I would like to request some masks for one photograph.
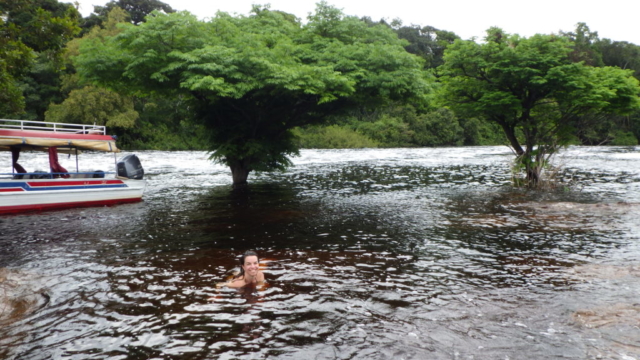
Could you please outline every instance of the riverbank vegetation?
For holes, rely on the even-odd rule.
[[[17,0],[0,5],[0,117],[108,125],[124,149],[210,150],[213,159],[231,167],[235,183],[242,184],[252,170],[282,169],[289,164],[288,156],[303,148],[411,147],[507,144],[512,147],[529,183],[535,184],[549,156],[568,144],[603,145],[637,145],[640,138],[640,112],[639,107],[640,45],[600,37],[585,24],[577,24],[575,30],[524,38],[497,28],[488,29],[486,39],[463,40],[450,30],[347,16],[326,2],[319,2],[316,12],[304,20],[266,6],[255,6],[249,16],[232,16],[222,12],[203,22],[187,12],[178,13],[158,0],[113,0],[83,19],[73,5],[52,0]]]

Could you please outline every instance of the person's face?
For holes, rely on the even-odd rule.
[[[245,274],[246,274],[250,276],[256,276],[259,268],[258,256],[248,256],[244,258],[244,263],[242,266],[244,270]]]

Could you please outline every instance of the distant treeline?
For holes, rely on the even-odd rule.
[[[153,90],[132,84],[126,91],[105,81],[99,84],[83,73],[77,60],[82,44],[118,35],[125,29],[121,24],[141,25],[154,10],[166,14],[175,12],[170,6],[158,0],[114,0],[103,6],[95,6],[92,14],[83,18],[73,5],[52,0],[14,0],[0,2],[0,118],[6,118],[106,125],[119,137],[120,147],[133,149],[182,150],[211,150],[211,133],[202,121],[202,108],[195,109],[190,93]],[[454,32],[418,25],[407,26],[396,20],[390,23],[363,17],[360,22],[372,28],[382,25],[392,30],[403,42],[404,50],[422,59],[422,70],[430,88],[425,96],[407,101],[390,101],[376,107],[362,100],[361,106],[350,106],[349,111],[334,116],[329,114],[323,122],[292,127],[297,147],[310,148],[410,147],[509,144],[502,127],[480,117],[467,117],[455,112],[439,95],[446,49],[460,39]],[[633,71],[633,77],[640,79],[640,46],[631,43],[601,38],[585,24],[579,23],[573,31],[554,34],[571,42],[570,61],[594,67],[617,67]],[[623,114],[582,114],[572,119],[570,143],[590,145],[637,145],[640,138],[640,110]],[[292,22],[298,21],[292,15],[280,12]],[[93,66],[107,66],[94,61]]]

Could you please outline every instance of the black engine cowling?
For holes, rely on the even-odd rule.
[[[130,154],[125,156],[117,161],[117,174],[119,177],[123,177],[131,179],[143,179],[144,173],[142,166],[138,157],[134,154]]]

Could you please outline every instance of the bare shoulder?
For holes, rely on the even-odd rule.
[[[233,279],[227,283],[227,286],[231,288],[236,288],[243,287],[245,284],[244,278],[236,278],[234,279]]]

